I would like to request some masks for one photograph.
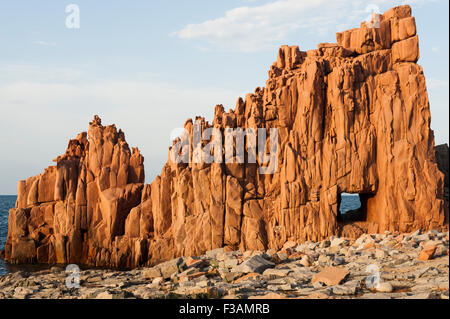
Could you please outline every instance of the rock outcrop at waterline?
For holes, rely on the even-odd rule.
[[[42,174],[18,183],[18,195],[16,208],[10,210],[8,234],[5,249],[6,260],[15,263],[35,262],[42,263],[79,263],[96,264],[98,260],[111,260],[116,258],[113,247],[117,244],[117,236],[123,235],[125,222],[130,210],[141,203],[144,186],[144,174],[143,157],[137,148],[131,150],[125,140],[124,133],[113,125],[109,126],[102,126],[100,118],[96,116],[90,124],[88,133],[80,133],[76,139],[70,140],[65,154],[55,159],[56,165],[48,168]]]
[[[113,126],[102,126],[98,117],[91,123],[88,134],[83,133],[70,142],[66,154],[56,159],[57,165],[49,168],[41,175],[19,182],[17,206],[11,210],[5,256],[9,262],[80,263],[98,266],[132,267],[150,264],[184,255],[199,255],[214,248],[250,250],[278,249],[288,241],[322,240],[336,234],[355,238],[364,232],[428,230],[442,227],[446,223],[444,204],[444,176],[438,169],[435,156],[433,133],[430,128],[430,111],[423,70],[416,63],[419,57],[419,43],[410,6],[400,6],[375,17],[380,24],[373,28],[364,23],[358,28],[337,34],[337,44],[321,43],[317,49],[303,52],[296,46],[284,46],[280,48],[277,60],[271,67],[265,88],[258,88],[243,99],[239,98],[235,109],[226,112],[221,105],[216,106],[212,125],[198,116],[202,130],[213,127],[223,132],[227,128],[278,128],[278,142],[277,171],[273,174],[260,174],[261,161],[254,163],[175,163],[169,159],[159,176],[149,185],[144,185],[143,158],[137,149],[130,151],[123,134]],[[340,222],[340,193],[360,193],[361,205],[359,221]],[[195,121],[187,120],[184,128],[192,134]]]

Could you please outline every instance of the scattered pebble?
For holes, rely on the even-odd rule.
[[[137,298],[141,299],[156,298],[224,298],[228,299],[257,298],[303,298],[420,299],[449,299],[449,245],[448,232],[431,231],[424,234],[419,230],[411,234],[388,233],[362,236],[356,240],[335,237],[316,243],[310,241],[305,243],[286,242],[280,250],[269,249],[265,251],[226,251],[222,248],[211,250],[201,256],[176,258],[152,267],[135,269],[128,271],[93,269],[80,271],[80,288],[66,287],[66,280],[68,275],[63,267],[54,267],[38,272],[14,272],[0,277],[0,299],[22,299],[35,298],[58,299],[118,299]],[[379,279],[379,284],[374,287],[369,279]]]

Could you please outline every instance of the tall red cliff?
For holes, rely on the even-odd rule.
[[[317,49],[304,52],[295,46],[280,47],[277,60],[271,67],[265,88],[258,88],[243,99],[239,98],[235,109],[226,112],[221,105],[216,106],[212,124],[199,117],[203,130],[214,127],[223,135],[226,128],[278,128],[278,152],[275,174],[260,174],[261,163],[226,163],[223,152],[212,151],[222,158],[222,163],[175,163],[169,159],[159,176],[149,185],[144,185],[143,158],[137,149],[130,150],[121,131],[112,126],[103,127],[97,116],[90,125],[89,131],[70,141],[67,153],[56,159],[57,165],[48,168],[41,175],[19,182],[17,206],[10,211],[9,230],[5,252],[6,259],[11,262],[78,263],[100,266],[132,267],[149,264],[183,255],[198,255],[217,247],[246,250],[279,248],[287,241],[321,240],[333,235],[358,236],[361,232],[408,231],[447,227],[444,199],[444,175],[438,169],[435,156],[433,133],[430,128],[430,110],[423,70],[417,63],[419,56],[419,42],[410,6],[400,6],[376,17],[372,26],[362,22],[361,27],[337,34],[337,44],[321,43]],[[360,194],[361,204],[360,214],[352,221],[344,220],[339,213],[340,196],[343,192]],[[193,133],[195,121],[189,120],[184,124],[187,131]]]

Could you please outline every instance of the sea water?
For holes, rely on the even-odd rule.
[[[360,208],[361,206],[360,199],[358,194],[342,194],[341,197],[341,201],[340,210],[341,214],[344,214],[350,210],[354,210]]]
[[[8,196],[0,195],[0,250],[4,250],[7,235],[8,227],[8,223],[9,209],[14,207],[17,197],[15,196]],[[4,261],[0,259],[0,275],[3,275],[8,272],[5,265]]]

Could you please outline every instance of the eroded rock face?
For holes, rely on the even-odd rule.
[[[15,263],[35,262],[44,263],[82,263],[96,265],[114,265],[120,257],[115,249],[125,231],[125,221],[131,209],[140,204],[144,180],[143,158],[138,149],[130,150],[123,133],[114,126],[102,126],[100,118],[96,117],[89,127],[89,132],[79,134],[76,139],[70,141],[66,153],[54,160],[57,164],[46,169],[43,174],[19,182],[16,208],[10,210],[7,243],[5,247],[5,256],[8,261]]]
[[[222,163],[193,163],[194,149],[191,138],[190,163],[177,163],[169,158],[160,175],[149,185],[144,185],[143,158],[137,149],[130,151],[122,133],[113,126],[103,127],[97,117],[90,125],[88,135],[82,134],[70,142],[66,154],[56,159],[57,165],[49,168],[41,175],[19,182],[17,207],[10,212],[9,234],[5,253],[6,259],[13,262],[84,263],[100,266],[132,267],[167,260],[177,256],[198,255],[215,248],[225,247],[225,251],[279,249],[287,242],[318,241],[337,234],[355,238],[366,232],[425,230],[439,228],[445,224],[444,193],[444,175],[438,169],[435,158],[433,133],[430,128],[430,111],[423,70],[416,62],[420,56],[414,18],[408,5],[392,9],[378,17],[380,27],[372,28],[363,23],[360,28],[337,34],[337,44],[321,43],[317,49],[304,52],[297,47],[284,46],[280,48],[277,60],[271,67],[265,88],[257,88],[254,93],[238,99],[235,109],[226,112],[221,104],[216,107],[212,124],[199,117],[184,124],[191,136],[198,120],[202,129],[215,128],[223,135],[227,128],[278,129],[278,153],[275,159],[276,169],[273,174],[261,174],[259,169],[265,165],[260,158],[256,163],[225,162],[223,146],[211,150],[211,154],[222,159]],[[362,215],[358,222],[339,223],[340,193],[360,193]],[[270,133],[266,137],[266,151],[270,148]]]

